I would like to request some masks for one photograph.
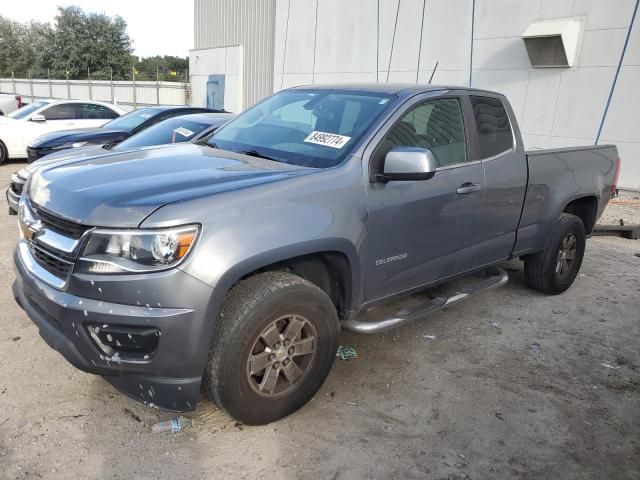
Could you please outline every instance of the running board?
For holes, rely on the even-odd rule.
[[[387,331],[409,322],[413,321],[434,312],[453,305],[469,298],[483,292],[503,286],[508,280],[508,273],[501,268],[493,267],[486,271],[487,278],[476,282],[470,283],[459,290],[454,294],[448,297],[438,297],[410,309],[405,309],[397,312],[394,317],[377,320],[365,321],[354,319],[348,320],[342,323],[342,328],[353,333],[366,334],[375,334]]]

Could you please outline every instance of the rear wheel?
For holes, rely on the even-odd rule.
[[[229,292],[223,304],[215,330],[208,364],[204,376],[205,393],[219,406],[237,420],[250,425],[266,424],[286,416],[303,406],[318,390],[326,378],[334,361],[338,342],[339,324],[334,305],[324,291],[302,278],[284,272],[268,272],[256,275],[240,282]]]
[[[529,256],[524,259],[525,265],[525,277],[527,282],[532,288],[548,294],[558,294],[563,292],[571,286],[577,276],[583,259],[586,243],[586,235],[584,225],[581,219],[575,215],[563,213],[558,220],[544,250],[537,254]]]
[[[6,147],[2,141],[0,141],[0,165],[4,163],[4,162],[8,160],[8,152]]]

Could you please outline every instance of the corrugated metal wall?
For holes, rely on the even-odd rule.
[[[194,9],[194,49],[243,45],[244,51],[244,68],[243,72],[244,82],[244,106],[248,107],[273,92],[275,9],[275,0],[195,0]]]

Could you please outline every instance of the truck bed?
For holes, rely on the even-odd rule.
[[[560,214],[578,206],[571,206],[571,202],[579,202],[579,208],[590,210],[584,214],[590,219],[584,225],[589,234],[614,193],[619,167],[619,158],[616,146],[612,145],[587,146],[532,150],[526,152],[528,172],[528,185],[514,249],[513,256],[535,253],[542,250],[556,220]]]
[[[12,112],[19,108],[23,105],[21,96],[16,94],[4,93],[0,92],[0,115],[7,115]]]

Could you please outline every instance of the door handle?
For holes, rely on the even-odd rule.
[[[475,184],[470,182],[463,183],[456,191],[457,194],[468,194],[481,190],[481,186],[479,184]]]

